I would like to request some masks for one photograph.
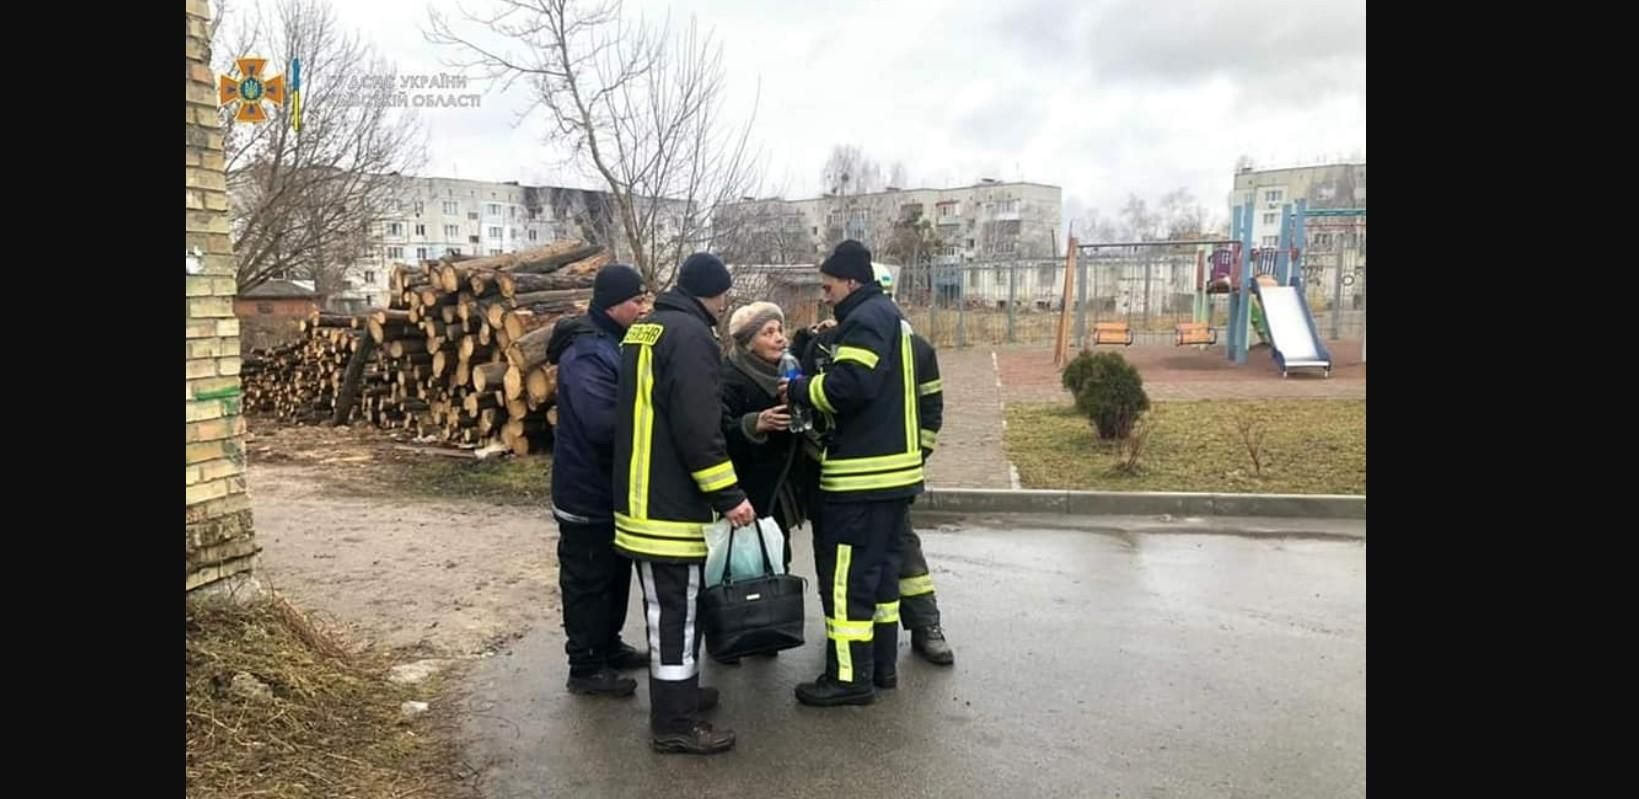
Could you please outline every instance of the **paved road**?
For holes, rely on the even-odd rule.
[[[723,689],[714,722],[739,731],[737,750],[711,758],[654,755],[647,749],[647,681],[633,699],[611,700],[567,696],[560,631],[540,627],[470,674],[469,761],[486,768],[485,794],[492,797],[607,796],[844,796],[1357,797],[1365,795],[1365,540],[1206,535],[1194,527],[1107,528],[1093,520],[1080,530],[957,528],[923,533],[958,662],[951,670],[932,666],[903,651],[900,688],[869,707],[821,710],[796,705],[791,688],[820,670],[823,627],[816,596],[809,605],[808,647],[734,668],[705,665],[705,682]],[[628,617],[628,639],[642,642],[639,614]],[[811,576],[811,555],[803,544],[794,561]],[[868,793],[849,792],[848,780],[865,780]]]

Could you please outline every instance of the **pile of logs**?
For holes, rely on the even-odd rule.
[[[596,271],[611,260],[602,247],[569,240],[515,253],[478,258],[456,256],[414,267],[393,267],[389,307],[355,314],[318,313],[303,323],[303,339],[284,347],[252,352],[241,367],[247,410],[303,424],[368,424],[408,430],[421,439],[433,438],[467,447],[501,446],[521,455],[546,450],[555,419],[556,367],[545,362],[554,324],[561,316],[585,312]]]

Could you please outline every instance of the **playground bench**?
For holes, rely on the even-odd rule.
[[[1133,345],[1134,337],[1129,325],[1124,322],[1101,322],[1094,324],[1093,337],[1093,344],[1119,344],[1125,346]]]
[[[1214,346],[1217,342],[1216,330],[1206,323],[1202,322],[1187,322],[1175,325],[1175,340],[1176,346],[1183,346],[1205,344]]]

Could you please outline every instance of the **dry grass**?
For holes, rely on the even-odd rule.
[[[1009,406],[1005,446],[1025,488],[1100,490],[1364,494],[1366,486],[1365,402],[1361,400],[1279,400],[1157,402],[1144,419],[1151,429],[1135,471],[1122,470],[1122,445],[1099,441],[1085,418],[1064,404]],[[1258,450],[1261,467],[1255,467],[1237,424],[1254,424],[1263,428]]]
[[[192,799],[219,797],[453,797],[473,795],[456,753],[450,719],[440,712],[435,681],[410,688],[391,684],[384,679],[389,662],[379,653],[348,654],[347,647],[281,598],[238,604],[221,601],[189,602],[186,619],[186,795]],[[271,696],[243,696],[231,688],[237,675],[250,675],[271,689]],[[412,699],[431,702],[434,709],[411,722],[401,718],[400,703]]]

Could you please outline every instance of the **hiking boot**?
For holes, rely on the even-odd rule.
[[[637,686],[636,680],[622,676],[607,666],[593,673],[579,676],[571,674],[567,681],[566,687],[570,693],[575,694],[620,697],[632,696]]]
[[[699,690],[699,699],[698,710],[702,712],[714,709],[718,704],[720,696],[719,688],[711,687],[701,687]]]
[[[928,627],[912,629],[912,647],[914,651],[930,662],[939,665],[952,665],[954,661],[954,653],[947,642],[940,626],[934,625]]]
[[[795,689],[796,697],[801,704],[823,707],[843,705],[868,705],[874,702],[875,692],[871,685],[862,683],[852,684],[844,684],[833,679],[828,675],[822,675],[813,682],[799,684]]]
[[[645,650],[638,650],[623,642],[618,642],[606,661],[608,666],[614,670],[621,671],[647,667],[650,662],[650,654]]]
[[[728,751],[734,747],[736,738],[732,730],[714,730],[709,722],[697,722],[689,731],[654,735],[652,739],[652,747],[656,752],[666,754],[688,754],[709,755]]]

